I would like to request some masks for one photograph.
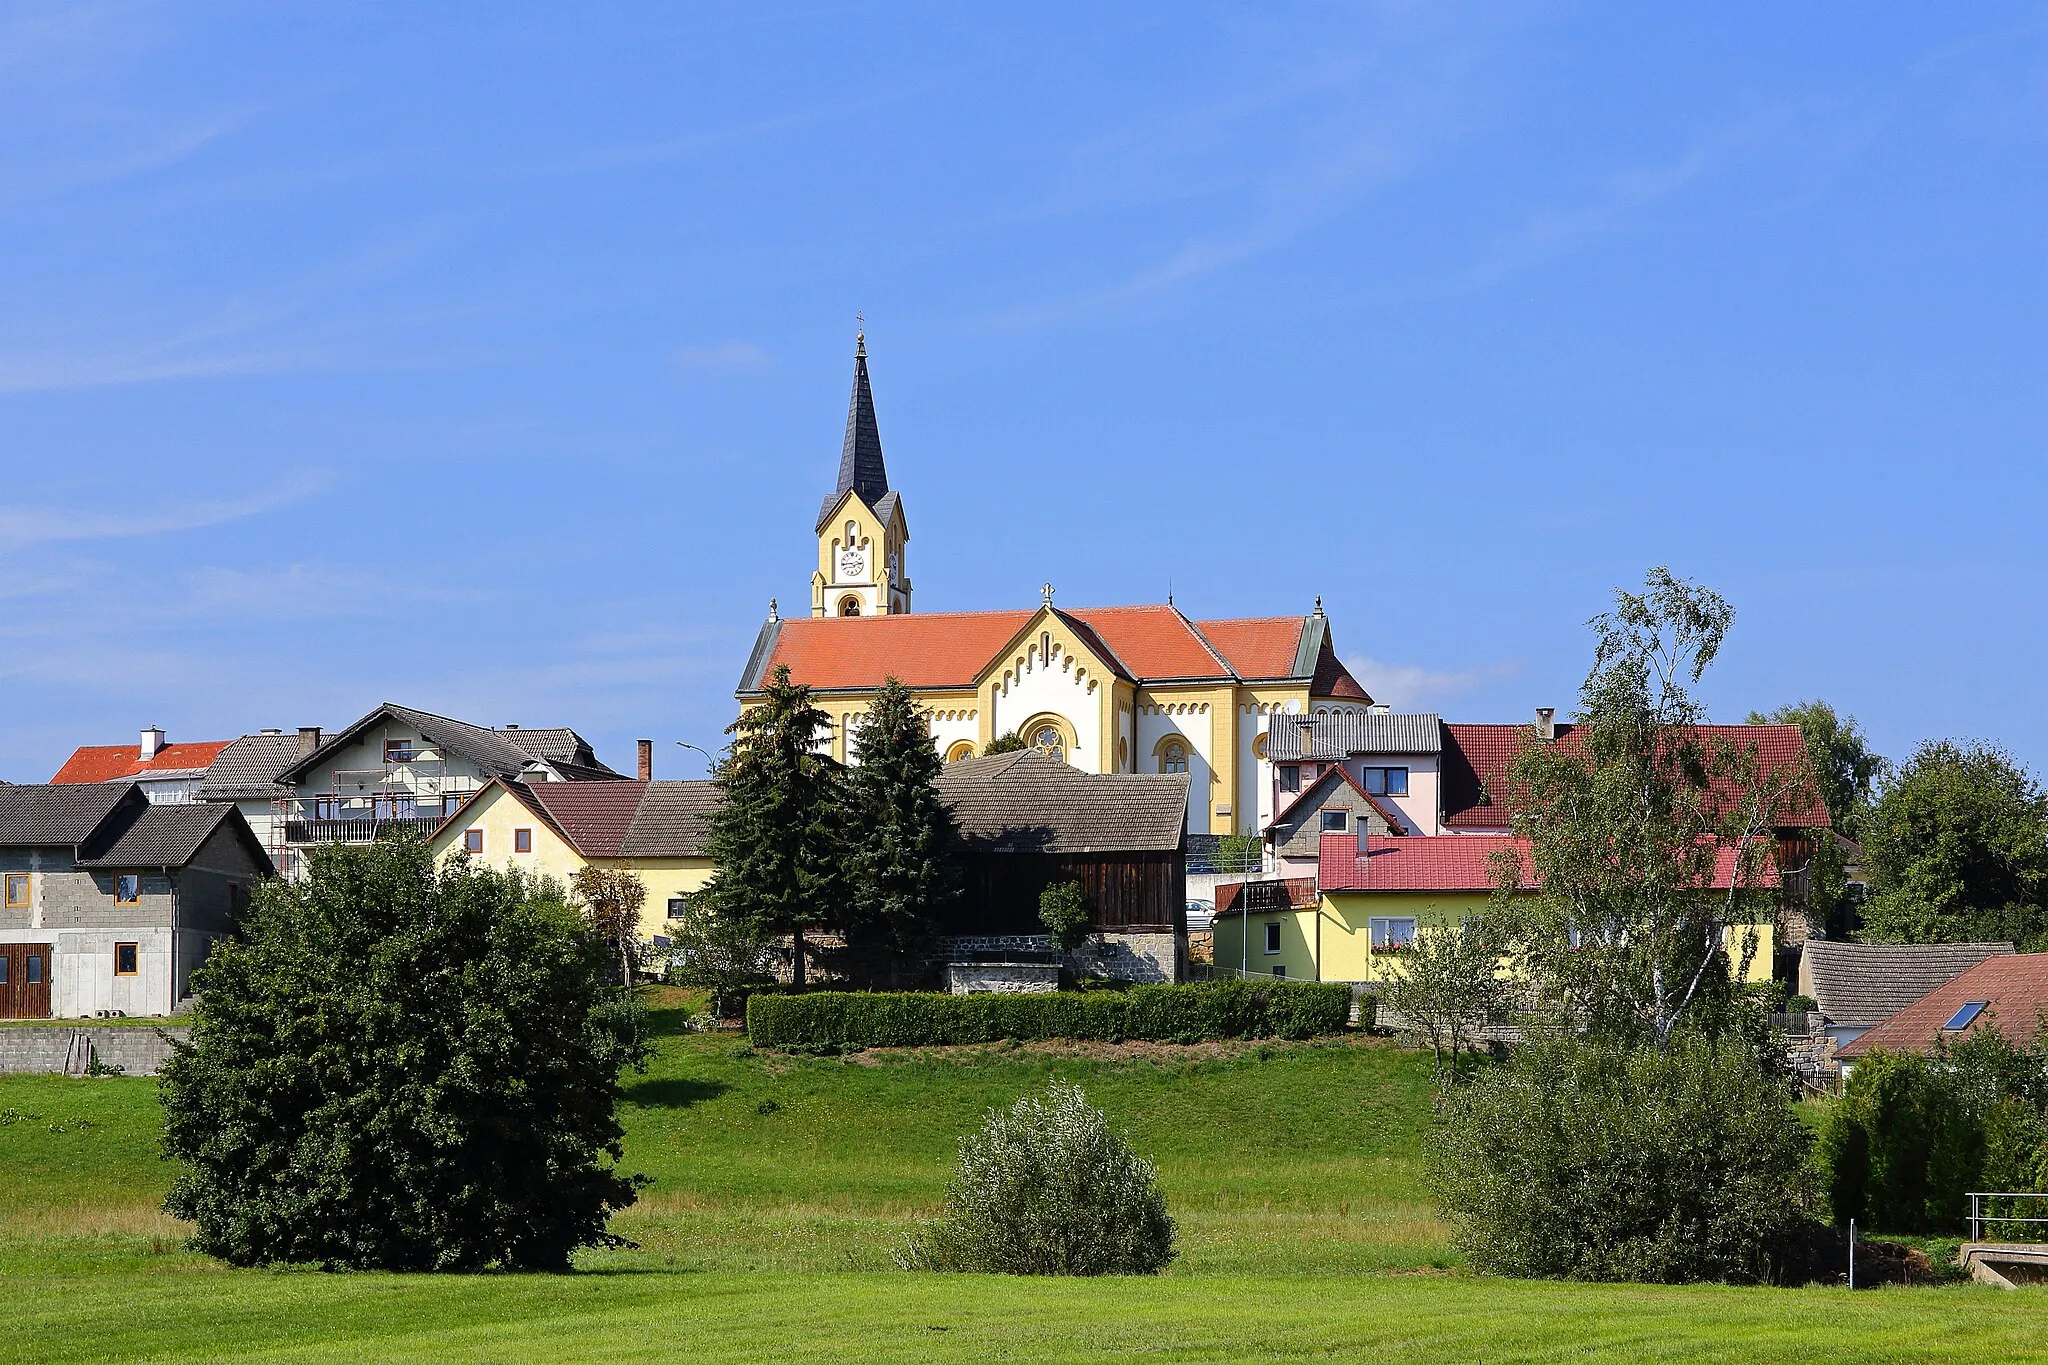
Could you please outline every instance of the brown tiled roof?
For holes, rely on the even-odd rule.
[[[126,783],[92,783],[68,784],[25,784],[0,787],[0,846],[37,846],[78,847],[88,842],[124,804],[138,809],[148,804],[140,790]]]
[[[490,790],[501,789],[517,800],[586,859],[702,857],[709,812],[718,802],[717,784],[707,781],[518,782],[495,779],[470,796],[436,828],[435,835],[468,819],[471,808]]]
[[[2009,942],[1910,945],[1870,944],[1814,940],[1802,945],[1799,984],[1829,1020],[1844,1027],[1871,1028],[1990,957],[2014,955],[2015,947]]]
[[[964,843],[970,850],[1062,853],[1171,852],[1184,847],[1189,783],[1188,774],[1087,774],[1048,756],[1029,750],[962,760],[947,765],[938,778],[939,795],[954,811]]]
[[[1942,1037],[1960,1037],[1993,1023],[2008,1039],[2021,1044],[2031,1043],[2042,1030],[2042,1011],[2048,1010],[2048,953],[1991,956],[1939,986],[1838,1049],[1837,1056],[1850,1061],[1876,1050],[1930,1052]],[[1985,1001],[1985,1008],[1962,1029],[1951,1031],[1943,1028],[1966,1004]]]
[[[580,854],[592,858],[620,857],[621,845],[639,807],[648,784],[636,780],[616,781],[510,783],[523,797],[546,812],[552,823]]]
[[[720,800],[717,783],[707,780],[659,780],[651,782],[621,843],[621,856],[632,858],[679,858],[704,856],[709,816]]]

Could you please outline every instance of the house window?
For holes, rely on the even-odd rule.
[[[1283,792],[1293,793],[1300,791],[1301,781],[1301,774],[1299,765],[1280,765],[1278,769],[1279,777],[1279,789]]]
[[[41,954],[30,954],[25,957],[25,983],[31,985],[41,984],[43,980],[43,958]]]
[[[6,908],[28,908],[31,903],[31,873],[10,873],[5,875],[5,893],[4,902]]]
[[[464,847],[467,852],[473,854],[482,854],[484,846],[484,835],[482,829],[471,829],[464,832]]]
[[[1413,945],[1417,928],[1417,919],[1410,917],[1370,917],[1369,922],[1371,946],[1374,951],[1400,951]]]
[[[1176,741],[1168,743],[1161,749],[1159,757],[1161,773],[1186,773],[1189,767],[1188,750],[1184,745]]]
[[[130,905],[139,903],[139,874],[119,874],[116,878],[115,897],[117,904]]]
[[[408,738],[385,739],[383,747],[384,759],[385,763],[409,763],[414,760],[415,754],[412,740]]]
[[[1285,978],[1287,975],[1287,966],[1283,963],[1278,964],[1274,964],[1271,970],[1271,975],[1276,978]]]
[[[116,944],[114,948],[114,975],[118,977],[123,976],[133,976],[138,974],[138,944],[132,942]]]
[[[1348,812],[1341,810],[1325,810],[1320,813],[1320,831],[1325,832],[1344,832],[1348,826]]]
[[[528,828],[515,828],[514,833],[514,852],[519,853],[530,853],[532,849],[532,830]]]
[[[1368,794],[1376,796],[1406,796],[1408,792],[1408,768],[1363,768],[1363,785]]]
[[[688,905],[688,899],[685,895],[668,898],[666,910],[666,917],[670,920],[679,920],[686,917]]]
[[[1269,954],[1275,954],[1281,951],[1281,924],[1275,920],[1264,925],[1265,943],[1264,951]]]

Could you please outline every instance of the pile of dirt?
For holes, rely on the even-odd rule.
[[[1773,1281],[1781,1285],[1847,1284],[1849,1263],[1849,1240],[1845,1230],[1813,1222],[1802,1225],[1799,1232],[1782,1244],[1773,1258]],[[1948,1278],[1918,1249],[1899,1243],[1858,1237],[1855,1246],[1856,1287],[1860,1289],[1889,1284],[1939,1284]]]

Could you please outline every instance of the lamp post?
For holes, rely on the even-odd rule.
[[[707,765],[707,776],[715,771],[715,759],[709,752],[698,746],[685,741],[678,740],[674,742],[679,746],[697,752],[705,757]]]

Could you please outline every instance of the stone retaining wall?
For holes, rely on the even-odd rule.
[[[948,963],[946,971],[949,992],[958,995],[981,993],[1051,993],[1057,991],[1062,968],[1056,963],[991,963]]]
[[[96,1055],[101,1067],[119,1067],[124,1075],[155,1076],[172,1052],[165,1035],[182,1041],[189,1038],[190,1025],[169,1025],[162,1027],[107,1026],[70,1028],[55,1026],[0,1027],[0,1074],[89,1074]]]

